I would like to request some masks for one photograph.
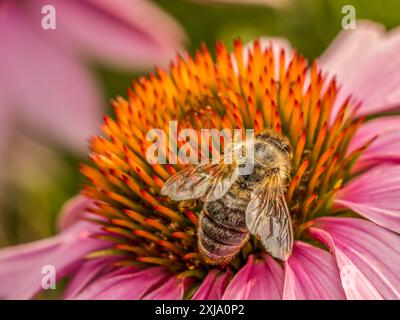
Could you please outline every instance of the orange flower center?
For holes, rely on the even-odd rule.
[[[198,133],[202,129],[254,129],[256,133],[269,129],[275,130],[288,138],[293,148],[291,175],[286,191],[286,200],[291,213],[296,238],[306,240],[304,231],[315,216],[330,214],[331,202],[335,193],[348,177],[350,168],[363,149],[346,155],[347,145],[363,119],[354,120],[352,107],[348,100],[341,106],[336,118],[332,119],[331,113],[338,89],[334,79],[328,82],[318,69],[316,61],[309,69],[306,59],[294,52],[290,55],[282,49],[277,56],[271,46],[263,49],[259,41],[255,41],[250,50],[244,50],[240,41],[235,41],[234,54],[230,54],[222,43],[217,43],[215,60],[204,45],[194,56],[178,57],[177,62],[171,65],[169,72],[158,69],[147,78],[140,78],[129,91],[129,100],[118,97],[113,103],[116,118],[104,117],[103,136],[94,137],[91,141],[90,165],[81,165],[81,171],[89,180],[82,193],[96,200],[97,207],[91,211],[103,218],[98,221],[107,233],[97,236],[110,242],[110,249],[92,253],[91,257],[113,254],[121,255],[118,265],[147,264],[163,265],[178,273],[203,277],[208,266],[199,259],[196,231],[202,205],[199,201],[187,202],[174,202],[160,195],[161,186],[169,177],[183,168],[183,164],[149,164],[145,156],[151,142],[146,140],[146,134],[150,129],[157,128],[168,132],[169,121],[178,121],[179,128],[194,128]],[[248,254],[262,251],[255,238],[250,240],[231,264],[231,268],[238,269],[245,263]]]

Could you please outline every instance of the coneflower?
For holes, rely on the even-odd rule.
[[[81,165],[81,172],[88,178],[81,198],[76,199],[63,224],[73,224],[56,238],[58,245],[48,250],[49,261],[33,248],[42,264],[50,264],[62,253],[76,257],[60,268],[62,274],[76,270],[66,293],[66,298],[165,299],[308,299],[400,298],[400,237],[400,206],[397,197],[400,187],[399,153],[388,152],[390,143],[399,146],[398,116],[369,120],[369,115],[399,106],[400,94],[394,83],[400,83],[398,75],[390,87],[381,79],[375,83],[372,89],[391,99],[386,108],[378,104],[375,110],[365,98],[370,93],[372,102],[381,103],[377,96],[355,86],[351,96],[351,85],[338,90],[346,71],[356,80],[357,73],[341,69],[337,73],[328,66],[333,63],[332,52],[321,59],[322,70],[317,61],[311,64],[300,54],[273,42],[257,40],[245,48],[238,39],[231,54],[220,41],[212,53],[204,46],[194,54],[178,57],[168,71],[158,69],[153,73],[134,82],[126,99],[119,97],[113,101],[115,117],[104,117],[103,134],[90,140],[90,164]],[[288,138],[293,149],[290,180],[285,191],[286,201],[293,221],[295,244],[291,257],[285,262],[275,260],[265,252],[255,239],[250,239],[235,258],[226,266],[210,266],[201,259],[197,246],[198,219],[202,208],[202,202],[185,203],[175,202],[159,194],[164,182],[184,167],[182,163],[150,164],[146,159],[146,153],[152,142],[146,139],[147,132],[155,127],[169,134],[169,121],[177,121],[179,128],[191,128],[200,134],[200,129],[254,129],[256,134],[268,129]],[[6,249],[0,255],[0,277],[9,275],[13,263],[22,255],[29,257],[29,249],[19,248],[20,252]],[[385,38],[387,47],[364,59],[366,64],[388,54],[385,50],[398,48],[398,32]],[[359,29],[347,37],[378,33],[374,26],[359,24]],[[29,295],[8,294],[1,289],[0,296],[28,297],[40,289],[40,282]],[[74,253],[65,252],[66,242],[79,247]],[[86,222],[75,222],[77,213]],[[165,145],[167,160],[170,153]],[[76,241],[78,236],[86,240]],[[178,147],[186,142],[178,142]]]

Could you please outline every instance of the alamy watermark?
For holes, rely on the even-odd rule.
[[[241,170],[241,174],[247,174],[253,170],[254,164],[250,159],[254,159],[254,129],[248,129],[244,130],[240,129],[201,129],[200,131],[190,128],[178,129],[178,121],[169,121],[168,133],[161,129],[152,129],[147,132],[146,141],[151,143],[148,147],[146,153],[146,160],[151,164],[194,164],[207,163],[218,164],[222,162],[225,164],[231,164],[235,161],[242,165]]]
[[[356,10],[354,6],[350,5],[344,5],[342,8],[341,12],[345,15],[342,19],[341,22],[342,28],[345,30],[352,30],[356,29]]]
[[[44,5],[41,10],[41,12],[43,16],[41,22],[41,26],[43,30],[55,30],[56,28],[56,8],[52,5],[47,4],[49,5]]]
[[[52,265],[44,265],[41,270],[42,276],[43,274],[41,284],[43,289],[45,290],[49,290],[49,289],[53,290],[56,289],[56,270],[54,266]]]
[[[341,269],[340,274],[342,282],[342,287],[346,290],[354,290],[356,289],[356,285],[357,271],[353,265],[346,265]]]

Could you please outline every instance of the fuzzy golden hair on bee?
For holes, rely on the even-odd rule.
[[[265,129],[255,136],[256,138],[257,139],[262,140],[266,142],[270,142],[275,144],[282,152],[286,152],[291,160],[293,157],[293,149],[288,138],[273,130],[269,129]]]

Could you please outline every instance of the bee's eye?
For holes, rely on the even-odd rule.
[[[291,148],[289,145],[283,143],[282,145],[282,149],[289,154],[290,154],[292,149]]]
[[[288,154],[290,154],[292,151],[292,149],[290,145],[285,143],[282,141],[276,141],[275,143],[278,148],[283,151],[287,153]]]
[[[292,151],[292,147],[289,145],[285,143],[282,143],[281,147],[283,151],[284,151],[288,154],[290,154]]]

